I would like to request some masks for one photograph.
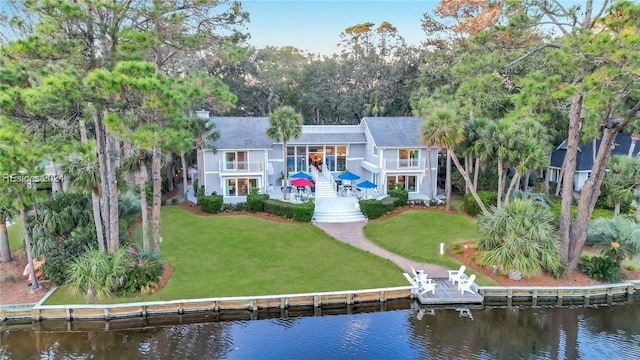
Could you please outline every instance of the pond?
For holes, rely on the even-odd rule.
[[[301,316],[291,313],[285,318],[271,314],[241,314],[224,321],[214,321],[202,314],[193,314],[188,317],[167,317],[144,320],[76,323],[51,322],[23,325],[3,325],[0,335],[0,359],[171,359],[346,359],[557,359],[637,359],[640,353],[640,303],[598,307],[446,309],[428,309],[407,301],[387,305],[381,310],[349,313],[324,311],[322,316]]]

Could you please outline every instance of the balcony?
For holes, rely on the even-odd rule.
[[[219,164],[219,168],[221,173],[259,173],[264,171],[265,167],[265,163],[261,161],[229,161],[221,160]]]
[[[396,160],[389,159],[385,159],[384,164],[384,168],[387,170],[402,170],[413,169],[417,170],[426,169],[427,167],[426,163],[426,159],[394,159]]]

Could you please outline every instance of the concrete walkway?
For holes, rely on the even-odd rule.
[[[324,231],[335,239],[373,254],[393,262],[399,266],[404,271],[411,274],[411,265],[416,269],[422,269],[431,278],[448,278],[448,269],[438,265],[421,263],[408,259],[388,251],[374,244],[366,238],[363,233],[363,229],[367,222],[354,222],[352,223],[315,223],[314,225]]]

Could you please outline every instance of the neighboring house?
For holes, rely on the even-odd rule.
[[[590,176],[593,166],[595,157],[600,148],[600,140],[595,140],[595,153],[594,150],[594,142],[581,143],[578,148],[576,170],[574,180],[574,190],[579,191],[581,190],[585,182]],[[549,169],[549,182],[558,182],[564,162],[566,151],[566,140],[552,151]],[[624,133],[618,133],[615,140],[612,153],[615,155],[628,155],[631,144],[631,135]],[[637,151],[634,156],[638,155]]]
[[[265,134],[269,125],[269,117],[210,117],[221,137],[204,149],[204,179],[199,183],[205,187],[205,194],[216,193],[225,196],[225,202],[242,201],[252,188],[259,188],[260,192],[277,196],[281,190],[284,166],[283,151],[287,153],[286,165],[290,174],[300,171],[312,174],[315,162],[335,177],[347,170],[362,177],[353,183],[368,180],[378,185],[377,190],[380,195],[395,187],[395,183],[401,183],[409,192],[411,198],[427,199],[435,194],[437,173],[437,148],[428,149],[421,141],[422,120],[414,117],[398,117],[364,118],[359,125],[303,125],[301,136],[287,141],[287,149],[283,150],[283,142],[275,142]],[[431,177],[428,173],[427,163],[431,168]],[[217,153],[211,150],[213,145]]]

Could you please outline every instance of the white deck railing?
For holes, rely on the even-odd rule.
[[[231,161],[219,160],[219,168],[221,173],[225,173],[262,172],[266,165],[263,161]]]

